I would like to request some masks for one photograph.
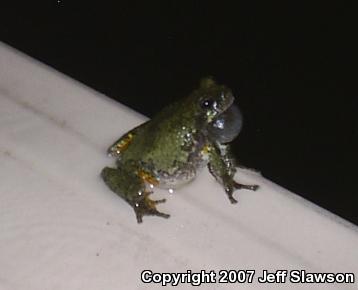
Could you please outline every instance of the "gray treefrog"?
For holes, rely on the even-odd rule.
[[[109,188],[130,204],[134,209],[138,223],[141,223],[143,215],[154,215],[168,218],[169,215],[156,210],[156,204],[165,202],[165,199],[159,200],[150,199],[151,189],[156,186],[171,189],[176,188],[191,181],[203,167],[207,166],[210,172],[223,187],[231,203],[238,202],[233,196],[234,189],[242,189],[256,190],[259,186],[239,184],[233,178],[236,171],[236,165],[228,144],[237,136],[241,128],[242,120],[241,114],[237,107],[233,104],[234,98],[230,89],[223,85],[219,85],[211,78],[206,78],[201,81],[200,86],[186,98],[170,105],[157,114],[154,118],[131,130],[118,139],[108,150],[108,154],[116,158],[116,168],[105,167],[100,174]]]

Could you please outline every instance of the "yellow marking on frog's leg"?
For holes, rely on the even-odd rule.
[[[159,182],[154,176],[147,172],[143,170],[141,170],[138,172],[138,176],[144,181],[155,186],[158,186],[159,184]]]
[[[132,133],[129,133],[127,134],[119,139],[119,140],[110,147],[108,151],[108,154],[112,156],[119,156],[122,152],[126,150],[132,141],[134,136]]]
[[[202,154],[208,154],[210,151],[211,153],[212,147],[208,144],[204,146],[201,151]]]
[[[204,161],[205,160],[209,160],[211,153],[213,149],[211,145],[210,144],[206,144],[201,150],[201,155]]]

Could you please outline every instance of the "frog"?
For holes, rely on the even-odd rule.
[[[207,167],[212,176],[220,183],[229,200],[233,204],[237,203],[237,199],[233,196],[235,190],[242,189],[256,191],[260,186],[239,183],[233,179],[238,165],[232,153],[230,146],[231,141],[236,138],[241,129],[242,123],[242,116],[240,111],[234,103],[235,99],[231,89],[224,85],[217,83],[211,76],[202,79],[197,87],[188,96],[167,106],[151,119],[124,134],[108,148],[107,154],[115,159],[116,166],[103,168],[101,176],[108,188],[127,202],[134,210],[138,223],[142,223],[144,216],[154,216],[169,218],[169,214],[158,211],[157,205],[166,201],[166,199],[155,200],[150,197],[155,187],[173,190],[191,182],[200,172],[203,168]]]

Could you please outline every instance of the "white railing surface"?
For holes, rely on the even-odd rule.
[[[106,154],[106,149],[118,136],[144,121],[145,117],[93,90],[3,44],[0,44],[0,290],[71,289],[161,289],[161,283],[153,283],[150,279],[164,279],[169,285],[182,278],[178,285],[180,289],[192,288],[204,275],[188,275],[203,270],[212,275],[201,281],[204,289],[358,289],[358,232],[357,227],[269,181],[258,174],[240,169],[237,174],[238,181],[260,184],[261,188],[257,192],[238,191],[234,194],[240,201],[235,206],[229,203],[222,189],[206,171],[190,184],[170,194],[163,190],[156,190],[154,197],[167,197],[167,203],[158,205],[161,211],[172,214],[170,218],[144,217],[143,224],[137,225],[133,209],[108,189],[99,176],[101,169],[114,163]],[[308,273],[353,273],[356,283],[292,283],[298,279],[293,270],[304,270]],[[274,278],[285,283],[259,283],[258,279],[264,271],[277,272]],[[226,273],[219,270],[232,270],[226,278],[234,283],[219,283],[220,277],[224,282]],[[349,275],[328,275],[333,279],[349,278]],[[255,270],[251,284],[247,282],[252,272],[247,270]],[[176,273],[186,273],[192,283]],[[141,278],[145,278],[148,283],[142,283]],[[207,283],[211,279],[215,284]]]

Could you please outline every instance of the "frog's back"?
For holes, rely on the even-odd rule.
[[[147,124],[144,129],[136,136],[134,141],[126,150],[122,157],[122,162],[128,162],[136,164],[142,170],[149,173],[160,182],[160,187],[174,187],[186,183],[195,177],[198,168],[202,167],[207,163],[203,160],[201,151],[205,143],[205,138],[197,127],[197,123],[183,107],[179,107],[175,104],[165,109]]]
[[[135,160],[147,163],[149,162],[158,168],[163,169],[170,169],[175,162],[187,162],[190,152],[194,149],[187,145],[193,143],[192,134],[195,129],[191,125],[186,122],[181,122],[180,120],[168,119],[160,120],[152,119],[145,128],[146,129],[138,133],[132,143],[128,147],[123,155],[123,160]]]

